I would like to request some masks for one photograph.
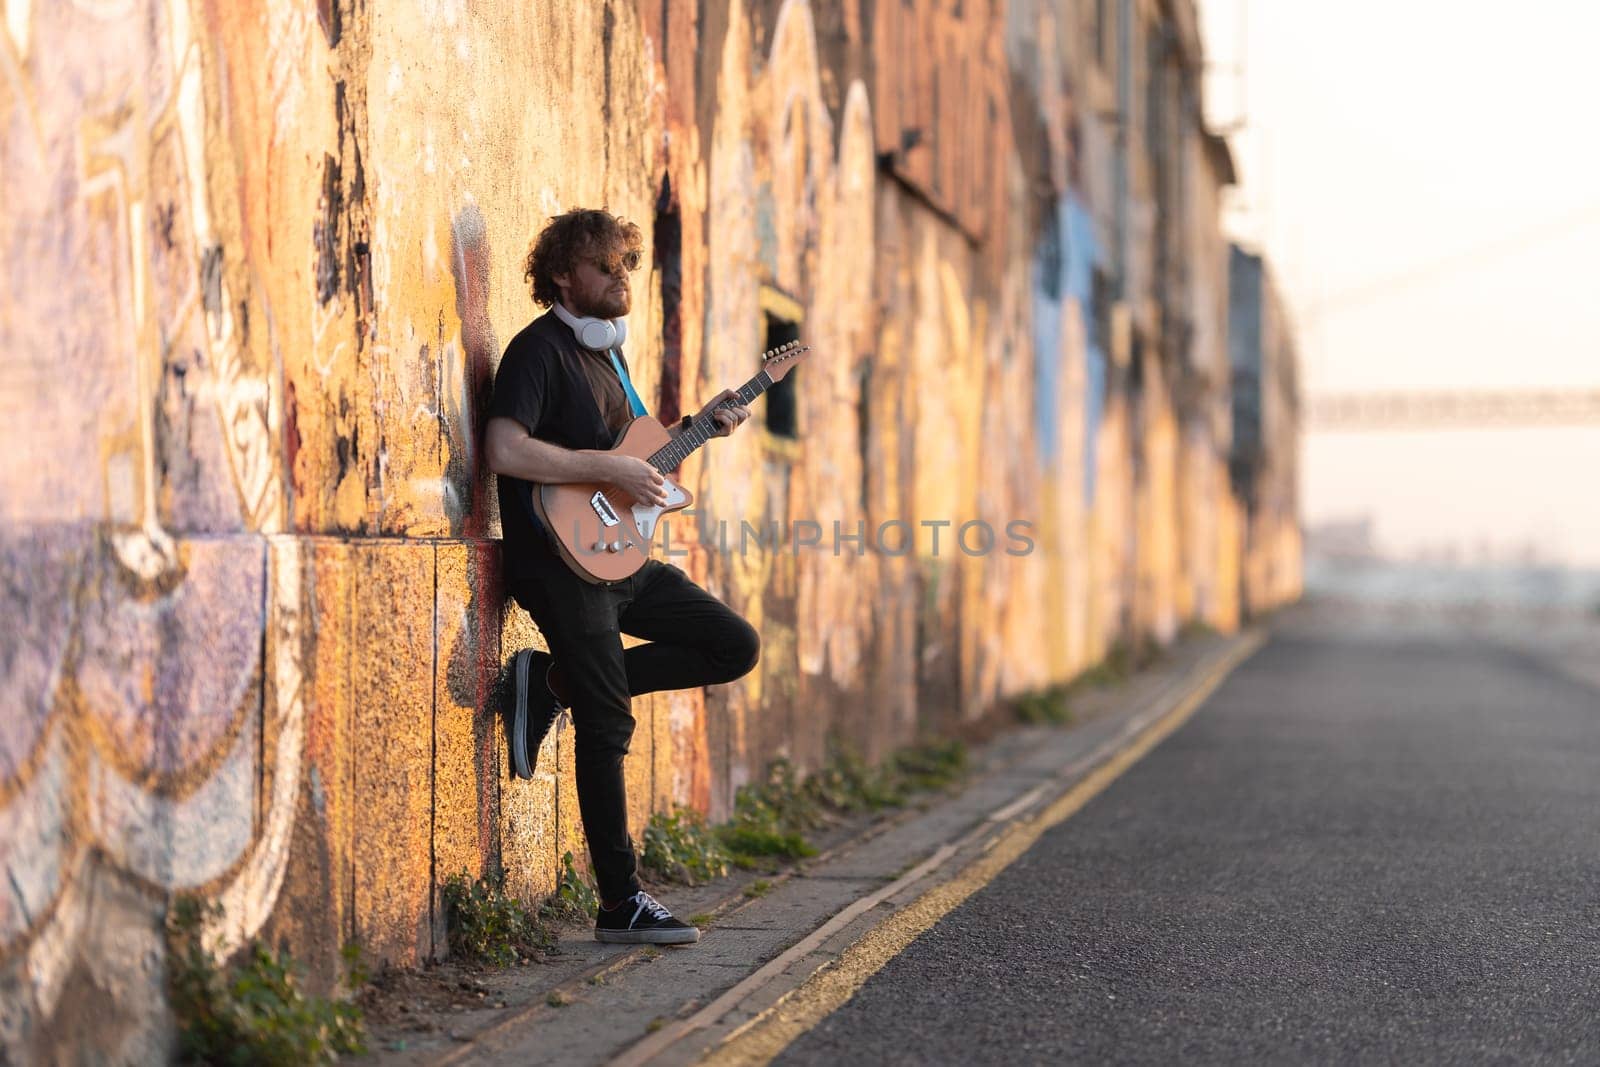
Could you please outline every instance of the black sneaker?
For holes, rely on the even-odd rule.
[[[548,653],[532,649],[518,651],[512,662],[513,681],[511,706],[507,731],[510,744],[512,771],[519,778],[532,778],[538,750],[543,740],[561,712],[562,704],[550,689],[547,675],[554,660]]]
[[[688,944],[699,940],[699,929],[675,919],[668,910],[648,894],[640,891],[613,909],[599,908],[595,930],[596,941],[609,943],[632,944]]]

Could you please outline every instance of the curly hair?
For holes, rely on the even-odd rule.
[[[554,280],[555,275],[570,272],[582,257],[598,253],[609,272],[621,269],[629,258],[635,262],[643,244],[643,234],[638,226],[601,209],[574,209],[551,219],[534,241],[525,259],[524,277],[530,284],[532,297],[536,304],[548,307],[560,300],[560,290]]]

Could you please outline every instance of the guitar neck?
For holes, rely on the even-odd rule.
[[[712,437],[716,435],[717,426],[712,416],[713,411],[730,406],[747,406],[775,383],[764,369],[735,391],[735,396],[728,398],[692,422],[667,445],[649,457],[648,461],[659,471],[665,474],[674,470]]]

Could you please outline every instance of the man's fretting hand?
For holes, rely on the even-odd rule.
[[[614,455],[612,459],[612,470],[607,480],[629,495],[637,504],[661,507],[667,505],[668,499],[662,474],[646,460],[626,455]]]
[[[709,413],[716,428],[712,436],[727,437],[752,414],[746,406],[735,404],[720,408],[716,406],[738,395],[733,390],[727,389],[714,398],[703,407],[695,418],[697,422]]]

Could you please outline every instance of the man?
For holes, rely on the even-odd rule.
[[[535,241],[524,266],[535,304],[551,308],[511,339],[497,372],[485,447],[488,465],[497,476],[508,592],[535,620],[554,655],[523,649],[513,660],[515,692],[508,729],[514,774],[531,778],[533,756],[562,707],[572,707],[579,805],[602,903],[596,926],[597,940],[621,943],[681,944],[698,940],[699,930],[678,920],[639,887],[635,853],[628,833],[623,764],[635,726],[629,698],[645,693],[731,682],[755,667],[760,638],[748,623],[674,567],[651,559],[631,579],[599,585],[581,579],[562,561],[531,506],[532,483],[590,482],[614,485],[642,503],[666,503],[663,476],[644,460],[607,452],[630,418],[642,412],[621,352],[631,300],[628,273],[639,265],[642,238],[638,227],[599,210],[575,210],[551,220]],[[715,407],[733,393],[726,390],[699,412],[714,418],[717,436],[727,436],[750,416],[745,406]],[[624,651],[623,632],[650,642]]]

